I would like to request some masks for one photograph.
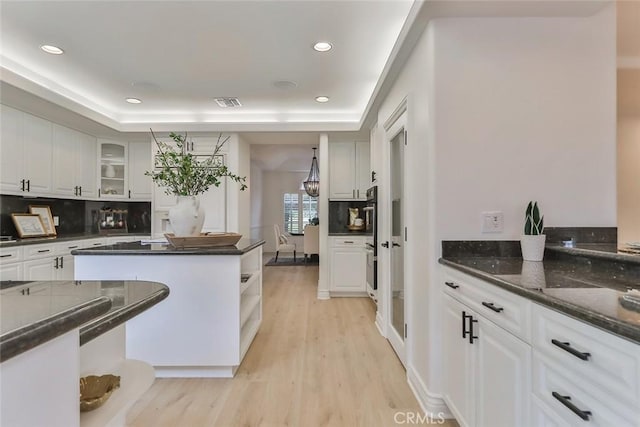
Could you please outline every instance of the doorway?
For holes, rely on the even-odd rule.
[[[404,192],[405,184],[404,180],[405,146],[407,134],[406,129],[406,112],[401,115],[387,131],[387,141],[389,145],[389,202],[390,210],[388,219],[390,234],[389,248],[390,255],[389,259],[390,273],[388,292],[389,310],[387,332],[389,341],[404,365],[406,356],[405,341],[407,334],[405,287],[404,273],[405,269],[404,257],[404,245],[406,240],[404,206],[405,199]]]

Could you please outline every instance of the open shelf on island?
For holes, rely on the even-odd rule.
[[[244,326],[241,328],[240,345],[240,360],[243,359],[251,344],[254,338],[258,331],[259,327],[261,323],[260,317],[256,315],[257,316],[251,316],[250,320],[246,322]]]
[[[240,327],[242,328],[256,308],[260,303],[261,297],[258,295],[250,295],[252,296],[246,295],[248,296],[243,296],[240,309]]]
[[[108,425],[114,421],[121,420],[121,425],[124,425],[124,419],[128,410],[150,387],[153,383],[155,378],[155,373],[153,367],[146,363],[139,360],[125,359],[114,369],[110,373],[121,376],[121,386],[114,391],[110,398],[100,407],[92,411],[86,412],[82,412],[80,416],[80,425],[83,427],[100,427]]]
[[[259,270],[248,273],[246,273],[250,275],[249,276],[246,281],[243,282],[241,277],[240,288],[240,295],[243,295],[246,290],[259,280],[261,273]]]

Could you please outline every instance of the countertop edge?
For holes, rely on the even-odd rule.
[[[170,290],[168,286],[163,285],[163,289],[159,290],[134,304],[125,306],[120,309],[109,312],[105,315],[94,319],[83,325],[80,329],[80,346],[81,346],[116,327],[162,301],[168,297]]]
[[[236,256],[243,255],[266,243],[265,240],[259,240],[239,249],[237,246],[223,246],[207,248],[167,248],[171,250],[152,250],[150,244],[148,249],[138,249],[114,248],[115,245],[108,245],[90,248],[75,249],[70,252],[75,256],[79,255],[84,256],[120,256],[125,255],[148,256],[152,255],[157,256],[184,256],[191,255],[204,256],[208,255],[213,256]]]
[[[640,264],[640,256],[633,254],[616,253],[582,248],[569,248],[557,245],[551,245],[547,244],[544,250],[572,255],[576,255],[587,256],[593,258],[601,259],[610,261]]]
[[[106,234],[87,234],[67,236],[43,237],[20,239],[16,239],[16,241],[0,242],[0,248],[17,247],[41,244],[50,244],[60,242],[80,240],[86,240],[102,238],[125,237],[129,237],[138,236],[143,237],[151,235],[151,233],[145,233],[142,232],[138,233],[127,233],[104,235]]]
[[[0,336],[0,363],[10,359],[66,333],[103,314],[107,313],[112,308],[112,303],[111,299],[105,296],[101,296],[86,302],[80,305],[61,312],[24,327],[10,331]]]
[[[524,297],[542,305],[560,312],[581,321],[632,342],[640,345],[640,330],[637,328],[611,317],[596,313],[583,307],[572,304],[555,298],[551,296],[544,295],[535,291],[519,287],[499,278],[471,267],[465,266],[444,258],[439,258],[438,262],[441,264],[491,283],[501,288]]]

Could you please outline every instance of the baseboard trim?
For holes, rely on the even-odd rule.
[[[429,392],[426,386],[412,366],[409,366],[407,370],[407,380],[409,385],[420,405],[424,413],[431,414],[436,418],[440,417],[442,418],[449,419],[454,418],[444,401],[441,395]]]
[[[322,290],[318,289],[317,294],[317,299],[322,300],[327,300],[331,298],[330,292],[327,290]]]
[[[368,293],[366,292],[354,291],[330,291],[330,296],[333,297],[349,297],[347,298],[354,297],[369,297]]]
[[[233,378],[238,366],[209,366],[187,367],[176,367],[154,366],[156,378]]]
[[[379,312],[376,312],[375,324],[381,336],[386,337],[382,327],[383,324],[383,320]]]

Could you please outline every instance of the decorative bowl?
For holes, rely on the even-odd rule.
[[[360,231],[365,230],[365,226],[364,224],[359,226],[355,225],[347,225],[348,230],[351,231]]]
[[[115,389],[120,388],[120,376],[108,374],[106,375],[98,376],[92,375],[80,378],[80,408],[81,412],[91,411],[99,407],[107,401]]]
[[[242,236],[241,234],[233,233],[203,233],[199,236],[177,237],[172,233],[165,233],[165,236],[171,245],[177,248],[206,248],[210,247],[233,246],[239,241]]]

